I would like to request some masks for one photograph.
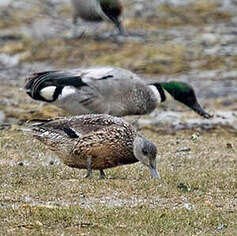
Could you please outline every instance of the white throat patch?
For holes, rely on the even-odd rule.
[[[161,103],[161,96],[157,88],[153,85],[149,85],[150,90],[151,89],[157,100],[157,103]]]

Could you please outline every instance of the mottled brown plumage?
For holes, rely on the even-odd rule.
[[[55,152],[65,164],[71,167],[88,170],[87,176],[90,176],[91,169],[95,169],[100,170],[102,177],[104,174],[103,169],[134,163],[140,161],[145,165],[149,167],[152,177],[156,178],[160,177],[156,170],[156,156],[157,150],[155,146],[143,136],[130,124],[122,119],[108,115],[102,114],[95,115],[90,115],[77,116],[70,118],[62,118],[45,122],[31,126],[33,136],[48,146],[51,150]]]

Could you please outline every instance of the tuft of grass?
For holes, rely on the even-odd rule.
[[[6,44],[1,47],[0,48],[0,53],[4,53],[7,54],[12,55],[24,52],[25,50],[25,48],[28,43],[28,42],[29,41],[26,40],[22,41],[11,43]]]
[[[184,6],[175,6],[168,4],[161,4],[158,8],[154,10],[154,14],[152,14],[145,19],[135,18],[129,19],[125,21],[126,25],[126,28],[133,29],[139,29],[143,28],[156,31],[157,29],[184,26],[197,26],[204,25],[209,22],[220,22],[227,21],[233,16],[229,12],[225,11],[220,11],[218,8],[218,4],[212,1],[198,0],[191,4],[188,4]]]
[[[171,74],[186,70],[189,68],[186,62],[185,55],[186,51],[184,47],[172,44],[165,44],[160,46],[138,43],[128,43],[121,45],[109,42],[100,42],[80,40],[81,41],[76,40],[64,41],[56,39],[52,39],[45,42],[34,42],[27,51],[24,61],[51,61],[60,66],[65,66],[65,64],[72,66],[101,65],[110,65],[123,67],[132,70],[140,72],[152,74],[156,73],[161,74],[166,73]],[[52,53],[48,54],[48,49],[54,46]]]
[[[137,72],[143,73],[154,74],[172,74],[187,70],[188,66],[185,60],[185,53],[186,51],[184,47],[178,45],[170,44],[166,44],[158,46],[150,45],[146,45],[138,43],[136,45],[132,44],[128,44],[124,45],[123,50],[118,51],[110,55],[106,54],[96,59],[95,63],[112,64],[117,66],[129,68]]]
[[[199,58],[198,61],[198,67],[197,65],[195,69],[204,70],[210,70],[223,69],[225,67],[226,63],[226,58],[223,56],[217,56],[212,55],[208,56],[204,56]]]
[[[98,206],[93,209],[83,209],[77,206],[73,207],[53,209],[51,208],[23,207],[15,211],[14,210],[10,211],[11,215],[15,215],[19,219],[21,219],[21,223],[13,224],[8,228],[8,231],[17,232],[23,232],[27,229],[29,233],[37,233],[41,232],[55,234],[65,232],[63,233],[77,234],[79,231],[81,235],[83,233],[110,235],[108,234],[129,234],[133,235],[140,234],[166,234],[185,233],[189,232],[191,234],[204,233],[218,233],[217,229],[222,221],[226,227],[223,227],[223,231],[227,233],[236,226],[233,221],[231,225],[228,223],[234,213],[224,214],[219,210],[213,211],[209,208],[202,206],[198,214],[192,211],[188,211],[184,209],[174,209],[170,211],[167,209],[162,209],[158,211],[149,207],[141,206],[125,209],[122,213],[120,208],[111,209],[107,207],[103,207]],[[5,210],[0,210],[2,214],[8,221],[9,215],[7,215]],[[173,221],[175,217],[177,220]],[[201,222],[199,218],[203,219]],[[208,228],[213,230],[208,230]]]
[[[25,9],[27,10],[21,9],[22,10],[12,8],[11,6],[1,11],[1,18],[0,25],[0,29],[4,29],[18,26],[22,24],[31,24],[34,19],[40,16],[40,8],[38,7],[37,6],[30,9]]]
[[[206,24],[208,22],[214,22],[218,21],[221,22],[229,20],[231,18],[231,14],[228,12],[218,10],[218,6],[216,3],[209,1],[199,0],[185,7],[179,7],[173,6],[166,4],[163,5],[157,9],[157,17],[150,19],[153,24],[155,23],[160,27],[189,26],[197,26]],[[160,14],[163,17],[159,17]]]

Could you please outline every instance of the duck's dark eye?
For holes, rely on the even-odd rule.
[[[148,155],[148,151],[146,149],[142,149],[142,151],[144,155]]]

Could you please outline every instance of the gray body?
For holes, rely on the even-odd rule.
[[[76,24],[79,18],[88,21],[97,21],[97,22],[105,20],[105,21],[109,21],[115,25],[119,33],[119,34],[124,35],[124,30],[122,24],[120,20],[120,16],[122,12],[122,5],[120,1],[118,0],[113,0],[113,2],[103,2],[99,0],[72,0],[73,12],[73,32],[74,36],[78,36],[80,37],[88,30],[85,28],[81,27],[80,26],[81,30],[78,35]]]
[[[158,100],[154,93],[138,76],[131,72],[120,68],[104,67],[100,67],[96,68],[90,68],[70,70],[69,74],[80,76],[81,80],[89,86],[83,86],[78,89],[74,87],[70,87],[72,92],[65,96],[61,96],[53,103],[73,115],[90,114],[94,114],[103,113],[117,116],[136,115],[140,115],[149,113],[155,109],[159,101]]]
[[[78,18],[80,18],[89,21],[100,21],[104,19],[105,20],[109,20],[109,19],[103,12],[100,6],[99,1],[95,0],[71,0],[73,8],[73,21],[75,24]]]

